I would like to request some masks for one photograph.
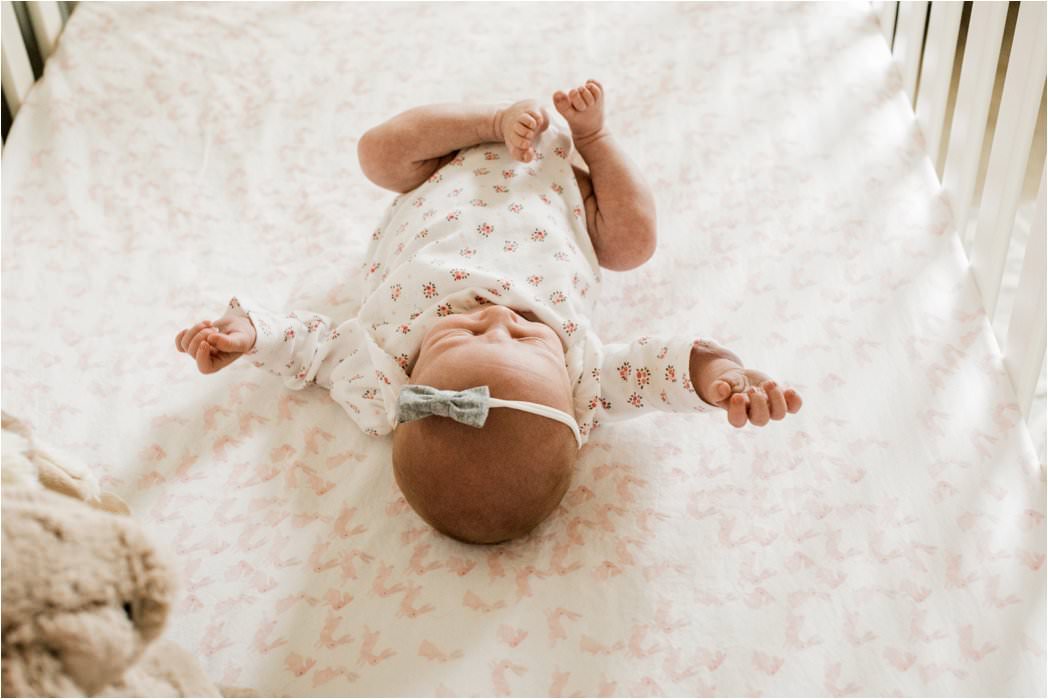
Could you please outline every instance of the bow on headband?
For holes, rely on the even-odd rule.
[[[568,426],[575,436],[578,446],[582,446],[581,434],[575,419],[566,413],[553,407],[524,401],[505,400],[491,397],[488,386],[480,386],[461,391],[442,390],[423,385],[407,385],[401,389],[397,406],[397,422],[403,423],[431,416],[445,417],[476,428],[484,427],[490,407],[511,408],[550,418]]]
[[[402,388],[397,407],[397,420],[402,423],[420,419],[431,415],[450,418],[458,422],[479,428],[485,424],[489,409],[490,392],[488,386],[481,386],[462,391],[449,391],[422,385],[409,385]]]

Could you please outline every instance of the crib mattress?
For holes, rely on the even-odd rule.
[[[3,405],[55,444],[81,456],[177,557],[183,592],[166,633],[198,656],[214,681],[274,695],[1029,695],[1045,693],[1045,480],[886,45],[866,4],[134,4],[81,3],[12,129],[3,157]],[[647,265],[627,273],[607,273],[598,332],[606,342],[686,328],[731,346],[746,362],[798,388],[807,401],[801,414],[763,428],[732,429],[723,415],[652,416],[599,430],[584,450],[564,505],[526,540],[489,548],[468,547],[433,533],[405,504],[390,473],[390,441],[363,436],[319,387],[293,393],[245,362],[206,378],[172,344],[180,327],[219,315],[230,295],[245,293],[273,307],[352,316],[355,265],[390,196],[367,182],[355,161],[355,142],[366,129],[401,110],[427,102],[540,97],[592,77],[609,90],[609,124],[655,186],[661,249]]]

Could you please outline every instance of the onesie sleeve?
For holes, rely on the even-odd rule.
[[[708,412],[722,410],[704,401],[695,390],[690,380],[689,369],[692,346],[698,341],[717,346],[712,341],[686,336],[671,337],[642,337],[630,343],[604,345],[600,373],[602,423],[626,419],[654,411],[673,412]]]
[[[255,346],[246,356],[254,365],[282,378],[286,387],[295,391],[314,384],[329,390],[333,400],[340,404],[365,433],[378,436],[393,431],[393,409],[396,392],[406,379],[400,366],[385,352],[379,348],[358,319],[354,318],[336,324],[323,314],[301,311],[280,314],[264,309],[245,297],[232,298],[223,318],[232,316],[249,317],[256,331]]]

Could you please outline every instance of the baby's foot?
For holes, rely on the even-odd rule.
[[[513,158],[519,161],[530,162],[535,158],[534,142],[540,134],[549,127],[549,119],[547,113],[536,100],[521,100],[499,111],[496,120],[496,130],[503,138]]]
[[[603,87],[596,80],[588,80],[585,85],[571,90],[567,93],[560,91],[554,92],[553,99],[555,107],[567,119],[576,146],[582,145],[600,135],[603,129],[604,112]]]

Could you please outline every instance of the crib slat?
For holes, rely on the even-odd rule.
[[[40,1],[28,3],[28,7],[35,35],[42,59],[46,60],[52,53],[63,25],[62,16],[57,2],[45,1]]]
[[[904,2],[899,3],[897,27],[893,47],[893,53],[901,67],[904,91],[912,104],[914,104],[927,8],[928,1]]]
[[[890,50],[892,45],[898,2],[873,2],[874,10],[877,15],[880,27]]]
[[[1045,356],[1046,342],[1046,293],[1048,289],[1046,285],[1046,194],[1045,171],[1042,167],[1042,176],[1029,238],[1027,242],[1021,274],[1014,305],[1008,326],[1008,335],[1005,347],[1005,365],[1016,389],[1019,406],[1024,416],[1028,416],[1033,397]]]
[[[1004,29],[1007,16],[1007,2],[977,2],[972,5],[969,26],[942,181],[944,190],[953,212],[955,225],[962,241],[966,241],[967,221],[976,179]]]
[[[1046,77],[1046,41],[1044,29],[1047,13],[1045,3],[1025,1],[1020,5],[997,122],[993,138],[971,256],[973,272],[982,294],[987,313],[992,319],[996,306],[1012,228],[1024,177],[1027,168],[1036,120]]]
[[[2,38],[2,66],[0,66],[0,82],[13,119],[16,115],[34,81],[32,70],[12,3],[7,0],[2,3]]]
[[[946,108],[963,5],[958,2],[933,2],[929,22],[920,77],[920,90],[916,113],[927,143],[928,152],[936,162],[940,149]]]

